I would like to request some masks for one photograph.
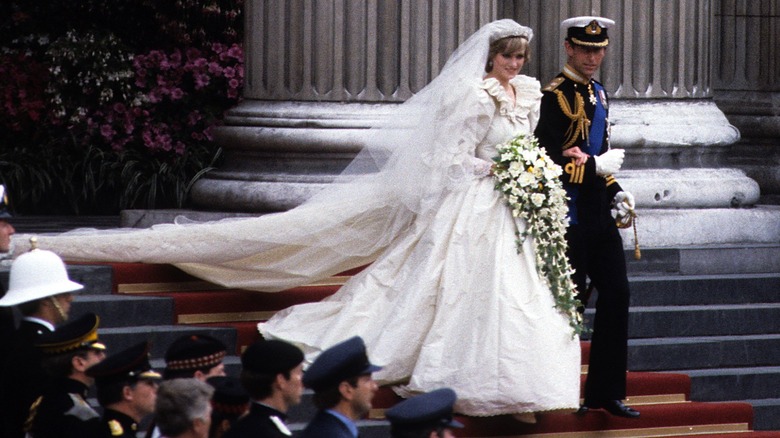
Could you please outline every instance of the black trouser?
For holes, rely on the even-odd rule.
[[[625,259],[620,234],[612,222],[603,227],[596,228],[571,225],[567,232],[570,262],[575,271],[573,279],[585,305],[586,277],[589,277],[598,294],[591,345],[589,367],[585,388],[585,405],[601,401],[625,399],[626,392],[627,347],[628,325],[629,291]]]

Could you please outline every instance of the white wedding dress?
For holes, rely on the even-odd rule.
[[[527,238],[519,255],[516,246],[516,231],[526,223],[514,218],[487,172],[459,190],[445,196],[434,216],[416,220],[388,246],[375,262],[349,280],[337,293],[321,302],[299,305],[286,309],[258,327],[264,337],[288,340],[302,347],[310,359],[323,349],[356,334],[366,340],[372,362],[385,366],[373,376],[382,383],[404,383],[397,390],[403,395],[451,386],[458,394],[457,412],[477,416],[577,408],[579,404],[580,346],[569,325],[568,318],[554,308],[553,297],[536,272],[532,238]],[[458,101],[458,108],[472,108],[473,116],[465,118],[468,124],[450,128],[463,130],[474,138],[481,138],[472,153],[488,167],[496,155],[496,145],[520,133],[530,133],[535,125],[540,96],[539,82],[523,75],[511,80],[518,97],[516,106],[494,78],[474,84],[473,91]],[[474,170],[486,169],[475,159]]]
[[[515,105],[495,79],[482,80],[490,41],[508,36],[524,36],[530,41],[533,31],[510,20],[499,20],[483,26],[454,52],[437,78],[405,103],[387,121],[378,123],[374,134],[355,160],[335,182],[298,207],[286,212],[251,218],[201,223],[169,224],[141,230],[83,231],[38,237],[39,248],[55,251],[68,261],[96,261],[170,263],[194,275],[228,287],[271,292],[307,284],[353,268],[369,265],[327,300],[286,309],[258,327],[264,337],[285,339],[303,348],[309,363],[324,349],[357,334],[365,339],[371,360],[385,367],[374,376],[406,395],[447,386],[458,392],[457,412],[478,416],[578,408],[580,377],[580,346],[566,315],[555,309],[552,294],[537,273],[532,238],[528,238],[518,254],[515,235],[526,223],[513,218],[489,174],[496,145],[520,134],[534,131],[541,94],[538,80],[520,75],[511,81],[518,97]],[[27,235],[13,236],[17,252],[29,247]]]

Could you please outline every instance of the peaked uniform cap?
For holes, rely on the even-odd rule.
[[[607,18],[595,16],[581,16],[569,18],[561,22],[561,32],[566,34],[566,40],[573,44],[589,47],[606,47],[609,43],[608,32],[608,28],[614,27],[615,23],[613,20]]]
[[[342,381],[381,370],[382,368],[371,363],[368,358],[365,344],[362,338],[356,336],[333,346],[321,353],[304,374],[303,381],[304,385],[312,389],[316,392],[337,385]]]
[[[453,410],[457,397],[455,391],[449,388],[442,388],[407,399],[388,409],[385,413],[386,418],[391,422],[393,430],[404,431],[413,431],[433,427],[462,428],[463,424],[453,419]]]
[[[95,378],[97,386],[117,382],[133,382],[145,379],[160,379],[161,375],[153,370],[149,361],[149,346],[148,342],[143,342],[109,356],[101,362],[87,369],[86,374],[91,377]]]
[[[69,292],[73,292],[83,289],[83,285],[70,280],[62,259],[53,252],[40,249],[34,249],[29,252],[21,255],[12,262],[9,277],[9,288],[6,294],[0,300],[0,306],[11,306]]]
[[[95,313],[87,313],[79,318],[59,327],[55,331],[42,335],[39,339],[36,345],[47,355],[55,355],[69,352],[81,349],[90,349],[103,351],[106,349],[105,345],[99,342],[97,330],[98,330],[99,318]]]

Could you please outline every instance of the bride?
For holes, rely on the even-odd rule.
[[[522,218],[515,218],[491,176],[496,145],[535,129],[541,94],[538,80],[518,74],[527,58],[532,30],[506,18],[483,26],[454,52],[438,77],[379,124],[371,140],[335,183],[292,211],[260,217],[195,224],[172,224],[145,230],[89,235],[79,233],[39,237],[39,246],[57,252],[67,260],[169,262],[197,276],[226,286],[276,292],[368,264],[335,294],[321,302],[299,305],[286,309],[258,327],[263,337],[291,341],[302,348],[310,362],[323,350],[356,334],[364,338],[373,360],[385,367],[373,377],[405,396],[451,386],[458,394],[456,412],[474,416],[529,413],[579,408],[580,343],[569,324],[569,315],[555,308],[555,300],[545,280],[537,272],[533,238],[527,237],[518,252],[517,234],[528,226]]]

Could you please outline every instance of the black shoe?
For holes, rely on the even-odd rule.
[[[640,412],[632,408],[627,406],[620,400],[610,400],[594,404],[591,404],[587,407],[594,408],[600,408],[604,409],[611,414],[617,416],[629,418],[637,418],[640,416]]]
[[[575,413],[575,415],[579,416],[583,416],[589,412],[589,407],[584,405],[582,405]]]

